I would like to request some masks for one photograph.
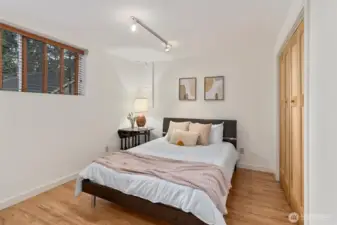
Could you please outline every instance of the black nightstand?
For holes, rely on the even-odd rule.
[[[151,131],[155,129],[154,128],[148,127],[144,128],[123,128],[118,130],[118,134],[121,140],[121,150],[124,150],[135,147],[141,144],[141,136],[144,136],[144,143],[150,141]]]

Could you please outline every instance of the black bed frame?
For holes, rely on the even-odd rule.
[[[92,195],[92,206],[95,207],[96,203],[96,197],[102,198],[118,205],[143,214],[157,219],[163,221],[165,221],[173,225],[206,225],[206,224],[190,213],[186,213],[179,209],[159,203],[153,203],[145,199],[140,198],[135,196],[127,195],[117,190],[104,186],[98,184],[86,179],[82,181],[82,191]],[[207,124],[211,123],[216,124],[224,123],[223,141],[232,143],[237,148],[237,120],[225,120],[199,119],[177,118],[164,118],[163,123],[163,135],[165,135],[168,130],[170,121],[179,122],[190,121],[194,123],[199,122],[197,123]]]

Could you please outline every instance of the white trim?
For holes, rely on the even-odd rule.
[[[270,168],[266,168],[261,166],[252,165],[248,164],[242,164],[240,163],[236,166],[239,168],[247,169],[255,171],[264,172],[274,174],[274,170],[273,172]]]
[[[2,23],[6,25],[14,27],[30,33],[36,35],[52,40],[58,42],[62,44],[67,45],[80,50],[84,51],[84,54],[87,55],[88,55],[89,52],[88,49],[85,49],[80,47],[73,44],[68,43],[64,41],[60,40],[56,38],[39,32],[37,32],[33,30],[23,27],[22,26],[11,23],[1,18],[0,19],[0,23]]]
[[[16,196],[13,196],[4,200],[0,201],[0,210],[7,208],[35,196],[54,188],[77,178],[79,172],[76,172],[71,174],[57,179],[49,183],[39,186],[28,191],[22,193]]]
[[[310,11],[310,0],[305,0],[304,11],[305,28],[304,31],[304,74],[307,76],[304,76],[304,94],[305,98],[304,107],[304,186],[304,214],[305,218],[304,225],[310,225],[310,209],[309,205],[310,201],[310,181],[309,183],[310,177],[310,132],[309,113],[310,115],[309,105],[310,91],[309,93],[310,73],[310,35],[311,31],[310,26],[311,28]]]

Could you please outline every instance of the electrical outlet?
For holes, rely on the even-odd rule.
[[[109,152],[109,147],[107,145],[105,148],[105,152]]]
[[[244,148],[240,148],[239,150],[240,154],[244,154],[244,150],[245,152]]]

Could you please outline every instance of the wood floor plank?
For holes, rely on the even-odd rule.
[[[74,197],[75,182],[72,181],[7,209],[0,211],[0,225],[135,225],[169,225],[164,222],[153,219],[136,213],[101,199],[98,199],[96,208],[91,208],[90,203],[90,196],[83,193],[77,198]],[[233,178],[232,182],[233,186],[229,196],[227,206],[229,214],[225,218],[227,225],[289,225],[288,216],[291,210],[284,196],[282,189],[271,174],[242,169],[238,169]]]

